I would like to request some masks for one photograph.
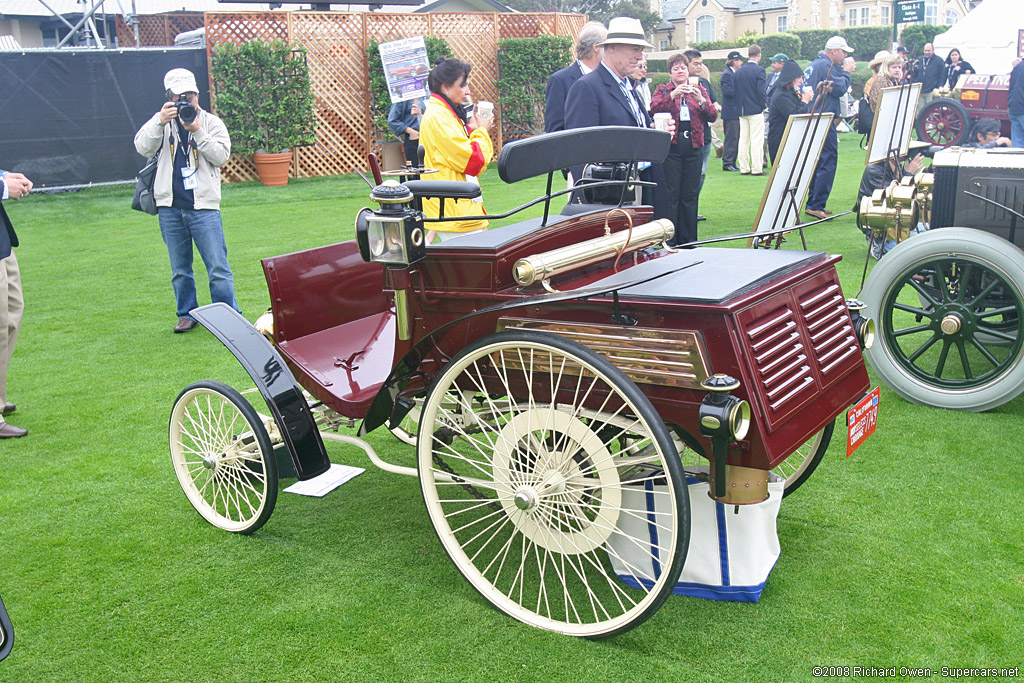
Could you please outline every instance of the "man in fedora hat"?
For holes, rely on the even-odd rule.
[[[652,120],[633,88],[630,77],[643,56],[644,48],[654,49],[646,39],[640,21],[630,17],[616,17],[609,22],[607,37],[598,45],[605,49],[600,66],[576,81],[569,90],[565,105],[565,129],[598,126],[622,126],[651,127]],[[656,188],[643,188],[643,201],[654,206],[654,218],[668,217],[668,200],[664,190],[663,175],[660,164],[648,165],[645,169],[641,163],[640,179],[658,183]],[[573,178],[581,178],[582,168],[573,168]]]

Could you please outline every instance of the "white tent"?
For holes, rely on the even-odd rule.
[[[977,74],[1007,74],[1012,68],[1012,62],[1017,56],[1018,30],[1024,30],[1024,0],[986,0],[947,31],[936,36],[934,43],[935,54],[944,59],[952,48],[959,49],[963,58],[975,67]]]

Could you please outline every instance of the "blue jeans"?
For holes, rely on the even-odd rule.
[[[706,177],[709,159],[712,148],[712,144],[709,138],[703,148],[703,160],[700,179],[700,184],[698,190],[698,195],[702,190]]]
[[[1024,148],[1024,115],[1010,115],[1011,129],[1011,143],[1013,148]]]
[[[168,207],[159,207],[158,212],[161,232],[169,254],[178,317],[190,317],[189,312],[198,306],[193,267],[193,241],[198,249],[208,272],[211,298],[213,302],[223,302],[240,312],[235,296],[233,278],[227,259],[227,249],[219,210],[186,210]]]
[[[820,211],[824,210],[832,189],[836,171],[838,155],[838,138],[834,126],[830,125],[827,132],[823,148],[817,168],[811,182],[806,209]]]

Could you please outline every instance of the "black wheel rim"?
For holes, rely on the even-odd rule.
[[[1024,309],[1020,292],[1001,271],[975,258],[959,255],[929,260],[906,269],[894,281],[882,303],[882,334],[887,352],[905,373],[927,384],[946,390],[969,390],[985,385],[1002,376],[1020,360],[1022,344],[1020,322]]]

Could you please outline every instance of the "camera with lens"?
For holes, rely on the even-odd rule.
[[[194,122],[198,113],[194,105],[187,100],[181,99],[174,103],[176,107],[179,120],[184,124],[190,124]]]

